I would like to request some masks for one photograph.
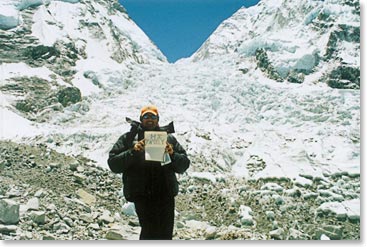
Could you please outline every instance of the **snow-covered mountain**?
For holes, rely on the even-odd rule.
[[[46,79],[51,83],[67,86],[74,86],[80,89],[83,96],[87,96],[91,93],[98,93],[106,87],[111,87],[115,84],[119,84],[123,73],[128,67],[138,63],[166,63],[165,57],[134,22],[129,18],[125,10],[115,1],[90,1],[68,0],[62,1],[24,0],[6,0],[1,3],[0,17],[1,43],[2,80],[8,80],[15,77],[11,72],[18,73],[17,69],[28,72],[19,73],[19,78],[23,75],[30,76],[35,75],[48,74],[40,78]],[[45,70],[43,74],[38,68]]]
[[[62,1],[24,0],[5,0],[0,3],[0,61],[2,97],[2,109],[5,121],[5,126],[12,126],[13,119],[20,126],[29,125],[28,119],[37,122],[44,122],[48,120],[51,112],[60,111],[69,103],[75,103],[81,100],[81,96],[95,95],[118,88],[122,89],[132,83],[129,79],[129,71],[137,64],[163,64],[167,61],[165,57],[136,24],[130,19],[122,6],[116,1],[108,1],[68,0]],[[3,136],[15,134],[27,134],[28,130],[21,132],[4,127]]]
[[[235,184],[240,179],[258,184],[274,181],[288,188],[284,201],[292,191],[300,191],[301,198],[311,199],[316,208],[326,212],[343,208],[354,219],[359,217],[359,185],[360,167],[360,76],[359,3],[355,0],[331,0],[319,1],[283,0],[279,1],[263,0],[256,6],[241,9],[223,23],[192,57],[169,65],[164,56],[128,16],[124,9],[116,1],[98,0],[49,1],[33,0],[7,0],[0,3],[0,89],[2,125],[0,134],[1,138],[29,144],[42,144],[63,153],[84,156],[96,161],[97,165],[105,167],[108,153],[117,138],[131,127],[125,121],[125,117],[138,118],[140,107],[151,103],[159,106],[161,124],[175,121],[176,137],[187,150],[192,162],[190,169],[181,179],[191,187],[186,191],[199,191],[196,181],[204,181],[212,186],[222,188],[218,193],[229,194],[231,203],[240,204],[245,184]],[[256,190],[254,196],[270,195],[272,184]]]
[[[293,82],[303,83],[305,75],[318,72],[324,75],[318,79],[332,87],[345,88],[359,88],[360,46],[360,12],[359,1],[355,0],[322,0],[304,1],[300,0],[284,1],[262,0],[258,5],[247,9],[243,7],[231,17],[223,22],[195,54],[190,59],[194,61],[210,58],[217,55],[237,54],[244,58],[255,57],[258,65],[271,78],[281,81],[286,80]]]

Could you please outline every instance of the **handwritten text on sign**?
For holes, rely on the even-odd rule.
[[[144,135],[145,143],[145,159],[151,161],[158,161],[163,162],[164,160],[164,154],[166,145],[167,137],[167,132],[161,131],[145,131]]]
[[[145,132],[145,145],[148,146],[165,146],[166,144],[167,137],[167,133],[166,132],[158,131],[149,131]]]

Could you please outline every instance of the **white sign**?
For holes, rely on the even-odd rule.
[[[167,132],[161,131],[145,131],[144,137],[145,141],[145,160],[150,161],[156,161],[163,162],[164,160],[166,143],[167,141]]]

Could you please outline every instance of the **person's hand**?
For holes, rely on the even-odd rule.
[[[139,152],[144,151],[145,141],[144,139],[138,142],[134,145],[133,150]]]
[[[167,142],[166,141],[166,146],[165,151],[170,155],[172,155],[174,151],[173,149],[173,145]]]

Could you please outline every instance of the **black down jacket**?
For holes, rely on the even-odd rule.
[[[168,134],[167,139],[168,142],[173,145],[174,153],[170,156],[172,163],[162,166],[160,162],[149,161],[145,161],[144,156],[144,152],[136,152],[132,150],[133,142],[136,133],[127,132],[120,137],[109,153],[108,164],[112,172],[117,173],[122,173],[123,185],[123,190],[126,200],[133,202],[141,198],[146,198],[150,199],[166,197],[175,197],[178,193],[178,182],[175,173],[184,173],[188,168],[190,164],[190,161],[187,156],[186,152],[173,135]],[[144,130],[139,126],[137,133],[138,141],[144,138]]]

